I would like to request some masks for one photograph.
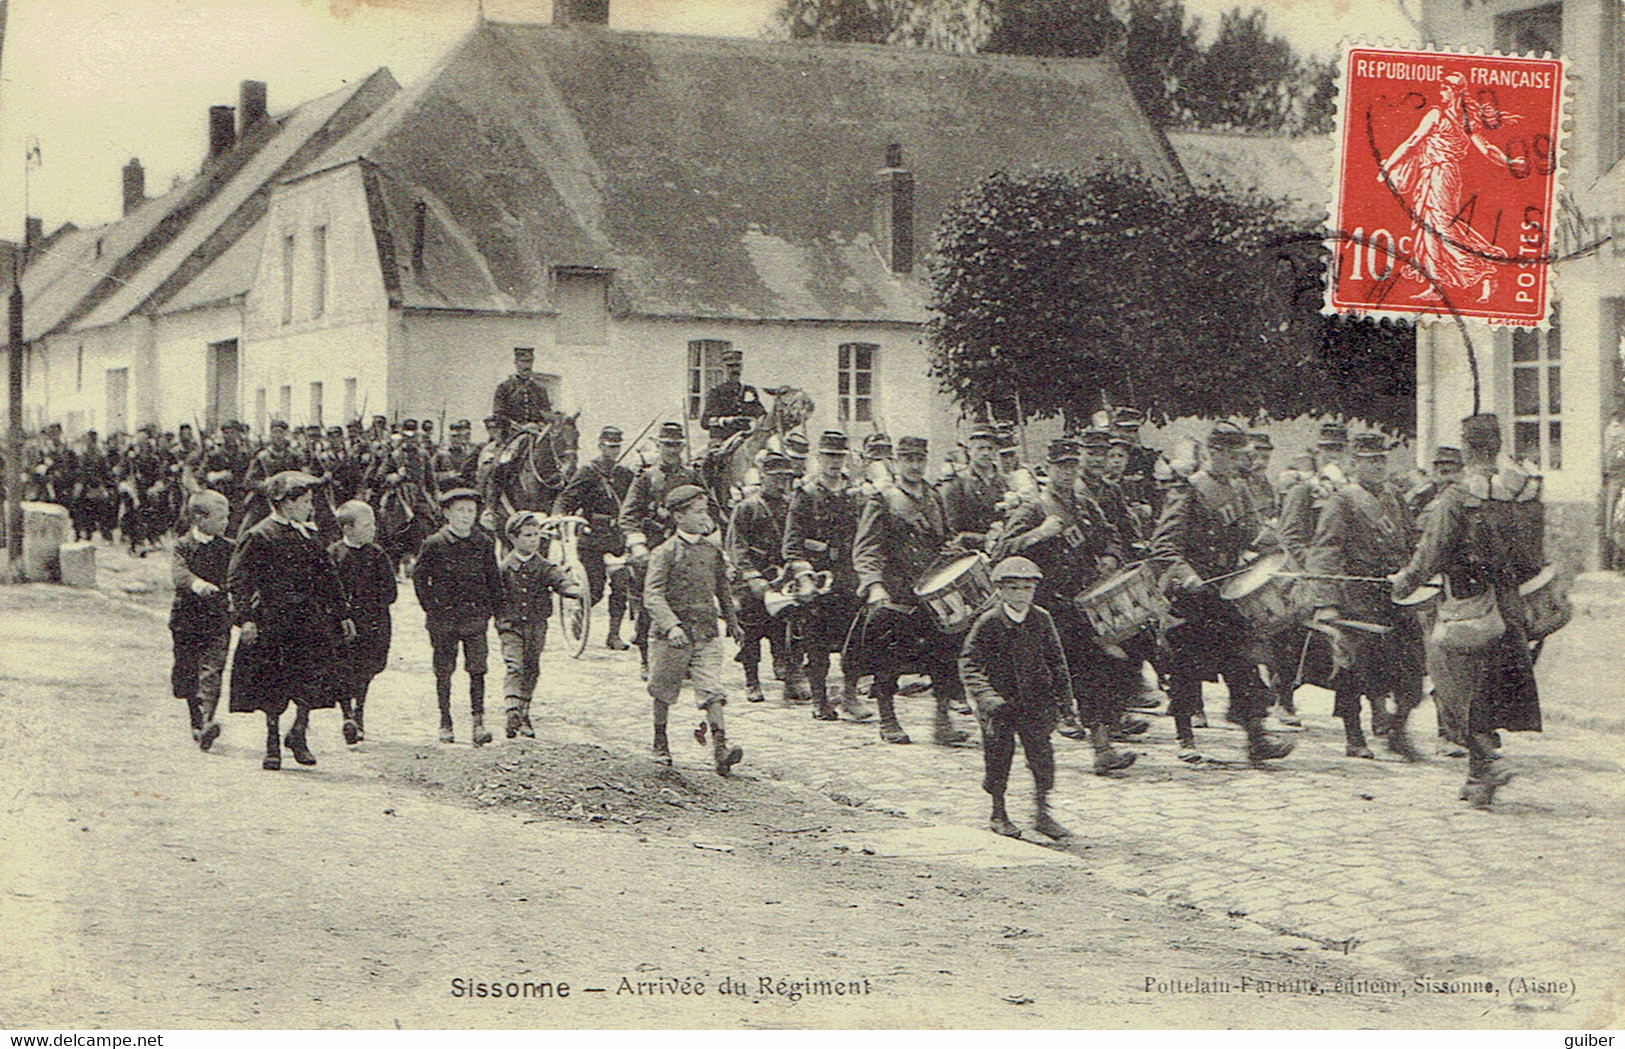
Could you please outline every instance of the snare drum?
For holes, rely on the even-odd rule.
[[[1545,565],[1537,575],[1519,587],[1528,615],[1528,635],[1530,640],[1540,640],[1559,630],[1569,622],[1573,613],[1569,598],[1560,584],[1560,579],[1555,565]]]
[[[1258,559],[1245,571],[1223,584],[1219,594],[1246,622],[1254,634],[1264,637],[1272,636],[1294,625],[1296,621],[1288,597],[1288,583],[1280,577],[1286,566],[1286,554],[1276,553]]]
[[[952,635],[968,629],[974,619],[992,600],[994,593],[988,560],[983,554],[974,553],[951,560],[939,562],[921,576],[913,588],[914,593],[936,618],[940,629]]]
[[[1101,583],[1075,598],[1075,604],[1088,620],[1103,644],[1118,645],[1167,616],[1170,610],[1169,602],[1155,585],[1155,578],[1148,564],[1142,563],[1119,571]]]

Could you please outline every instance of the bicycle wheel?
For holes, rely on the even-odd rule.
[[[584,571],[578,565],[572,565],[567,571],[580,590],[581,597],[571,598],[555,594],[558,617],[572,658],[580,658],[587,645],[591,622],[591,598]]]

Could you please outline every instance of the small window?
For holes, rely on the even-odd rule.
[[[700,418],[706,393],[724,380],[725,374],[722,361],[724,353],[731,347],[731,343],[724,340],[694,340],[689,343],[688,362],[688,416],[691,420]]]
[[[282,321],[284,325],[291,324],[293,319],[293,304],[295,237],[290,234],[283,238],[282,265]]]
[[[874,421],[875,370],[879,346],[865,343],[847,343],[840,346],[838,351],[837,390],[838,422],[844,423],[869,423]]]
[[[565,345],[601,345],[607,343],[608,301],[608,273],[603,271],[559,269],[555,275],[557,303],[560,312],[556,329],[556,342]]]
[[[1550,329],[1543,332],[1531,329],[1516,329],[1512,335],[1512,366],[1513,456],[1537,463],[1542,470],[1560,470],[1562,466],[1561,332],[1554,305]]]
[[[278,418],[292,426],[292,385],[284,385],[279,388]]]
[[[309,424],[319,426],[324,425],[323,412],[323,382],[311,382],[309,386]]]
[[[312,246],[314,269],[314,278],[312,312],[312,317],[321,317],[325,311],[328,275],[327,240],[327,226],[317,226],[313,232]]]
[[[344,422],[347,423],[358,418],[357,405],[358,382],[357,378],[345,378],[344,383]]]
[[[268,424],[267,413],[267,389],[262,387],[257,389],[255,393],[255,435],[262,435],[266,433]]]

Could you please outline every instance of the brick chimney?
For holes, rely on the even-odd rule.
[[[234,146],[236,141],[234,107],[225,105],[216,105],[209,108],[209,136],[208,157],[212,159],[230,151]]]
[[[873,231],[877,248],[890,273],[905,274],[912,271],[914,251],[913,221],[914,177],[911,171],[904,169],[901,146],[894,143],[887,146],[885,167],[875,175],[873,205]]]
[[[137,208],[145,201],[144,170],[138,158],[133,158],[122,168],[122,189],[123,213],[127,214]]]
[[[24,245],[24,263],[32,257],[43,241],[43,219],[35,216],[25,216]]]
[[[607,26],[609,19],[610,0],[553,0],[553,25],[561,25],[576,24]]]
[[[243,80],[240,84],[240,94],[238,110],[238,138],[245,138],[249,131],[267,118],[268,87],[265,81]]]

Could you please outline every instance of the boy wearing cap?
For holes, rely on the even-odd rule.
[[[340,652],[338,703],[345,720],[342,729],[346,742],[352,745],[364,739],[364,706],[372,679],[386,668],[392,636],[391,606],[398,596],[395,575],[387,554],[376,544],[376,518],[370,505],[359,500],[348,500],[334,512],[343,536],[328,547],[328,554],[348,598],[356,630],[355,640]]]
[[[317,479],[299,471],[285,471],[270,478],[264,489],[271,513],[245,533],[231,559],[226,582],[233,614],[240,631],[233,664],[230,708],[233,713],[263,712],[267,726],[266,751],[262,768],[280,770],[283,742],[303,766],[317,763],[307,744],[309,710],[331,707],[335,700],[332,678],[335,641],[354,639],[355,631],[344,590],[312,523]],[[292,700],[297,714],[284,742],[280,735],[279,718]]]
[[[605,426],[598,437],[599,457],[579,466],[555,501],[551,512],[556,515],[578,515],[588,522],[587,530],[580,538],[580,553],[587,577],[591,603],[595,605],[603,595],[607,581],[609,585],[609,623],[606,636],[606,648],[619,651],[630,647],[620,638],[621,624],[628,608],[626,570],[622,567],[606,580],[605,557],[625,554],[626,544],[618,523],[620,507],[634,480],[634,473],[621,463],[623,436],[620,427]]]
[[[1054,786],[1055,766],[1051,736],[1060,718],[1075,716],[1070,670],[1053,621],[1045,609],[1033,603],[1042,571],[1026,557],[1012,556],[1000,561],[991,572],[998,600],[979,615],[965,638],[958,660],[960,678],[976,710],[982,733],[985,772],[983,786],[992,799],[990,827],[995,833],[1018,838],[1022,832],[1007,816],[1005,797],[1016,741],[1019,737],[1035,786],[1035,830],[1057,841],[1070,833],[1049,814],[1048,797]]]
[[[730,636],[738,636],[739,630],[730,598],[727,564],[719,547],[707,538],[715,529],[703,487],[682,484],[667,493],[663,502],[674,524],[674,534],[650,554],[644,588],[644,603],[650,622],[648,693],[652,696],[654,727],[653,752],[658,760],[671,764],[667,730],[669,707],[678,699],[685,676],[691,681],[698,707],[706,713],[706,721],[695,734],[703,742],[707,728],[711,734],[716,771],[726,777],[743,756],[743,748],[728,744],[723,711],[726,699],[721,686],[722,641],[717,628],[718,617],[726,620]]]
[[[770,615],[763,600],[769,588],[769,578],[779,569],[791,485],[796,474],[788,456],[769,450],[763,455],[760,466],[761,488],[740,500],[732,512],[724,545],[735,574],[735,590],[741,634],[735,659],[743,666],[748,703],[764,702],[765,698],[759,678],[761,640],[768,640],[771,658],[781,680],[788,678],[784,697],[786,701],[806,699],[789,667],[784,623]]]
[[[478,527],[479,494],[471,489],[459,488],[443,493],[441,500],[447,523],[424,542],[412,579],[418,599],[424,610],[433,653],[433,665],[440,718],[439,739],[447,744],[455,740],[450,704],[452,679],[460,647],[469,679],[472,742],[478,748],[493,739],[484,724],[484,693],[488,656],[488,631],[491,618],[501,604],[503,584],[491,535]]]
[[[496,625],[506,671],[504,685],[506,704],[505,734],[510,740],[517,735],[535,738],[529,714],[539,674],[539,658],[545,646],[548,619],[551,613],[555,591],[567,597],[579,597],[580,589],[561,568],[538,553],[542,534],[540,514],[522,510],[509,517],[505,530],[513,547],[500,561],[502,592]]]
[[[229,522],[230,507],[224,495],[205,489],[190,496],[187,509],[190,530],[175,541],[172,556],[173,603],[169,623],[173,643],[172,694],[187,704],[193,740],[206,752],[218,736],[221,727],[215,719],[230,636],[231,614],[225,586],[235,544],[224,534]]]
[[[659,459],[639,473],[633,481],[621,505],[618,520],[628,551],[629,585],[633,593],[642,594],[649,552],[672,534],[672,519],[663,501],[669,492],[684,485],[706,488],[698,472],[683,462],[687,436],[680,422],[664,422],[659,428],[656,439],[660,450]],[[648,665],[648,612],[646,607],[638,613],[634,641],[638,646],[645,669]]]

